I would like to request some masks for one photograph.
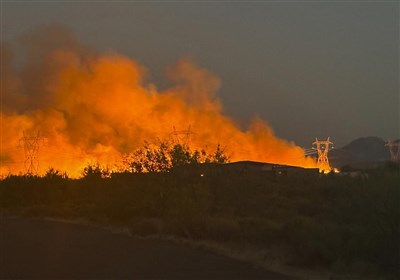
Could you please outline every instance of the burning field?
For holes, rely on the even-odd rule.
[[[179,130],[191,129],[190,148],[195,149],[204,149],[210,153],[219,143],[233,160],[249,160],[270,162],[305,167],[315,167],[315,161],[305,157],[303,149],[290,142],[275,136],[271,127],[264,120],[256,119],[249,125],[248,130],[243,130],[223,113],[223,107],[216,94],[222,82],[211,72],[196,65],[192,60],[184,58],[167,69],[166,75],[175,86],[159,91],[155,85],[146,81],[148,70],[133,59],[117,53],[101,53],[81,44],[67,31],[57,26],[33,31],[21,37],[18,42],[1,42],[1,175],[25,173],[25,157],[22,138],[36,136],[40,130],[38,158],[40,165],[38,169],[41,174],[51,167],[67,172],[70,176],[77,177],[88,163],[96,162],[113,169],[120,165],[122,156],[140,147],[145,141],[152,143],[169,140],[174,129]]]

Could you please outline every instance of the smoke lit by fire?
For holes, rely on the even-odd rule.
[[[197,66],[189,59],[182,59],[168,69],[167,74],[175,86],[161,91],[157,90],[155,85],[146,82],[146,69],[131,58],[115,53],[100,54],[78,43],[71,34],[62,29],[53,27],[45,30],[36,31],[24,36],[18,43],[2,43],[1,48],[2,63],[1,76],[2,85],[1,90],[2,101],[1,114],[1,174],[24,172],[24,150],[17,147],[23,132],[34,135],[39,129],[44,139],[39,152],[41,174],[50,167],[67,171],[68,175],[79,176],[83,167],[90,162],[96,162],[111,167],[120,162],[123,155],[141,147],[144,141],[152,143],[169,138],[174,126],[178,130],[186,129],[189,125],[194,133],[189,145],[194,149],[204,148],[210,152],[214,151],[219,142],[233,160],[253,160],[307,167],[315,167],[314,160],[304,157],[304,151],[293,143],[276,137],[267,123],[259,119],[255,120],[247,130],[243,131],[227,116],[223,113],[222,106],[215,94],[222,83],[217,77],[205,69]]]

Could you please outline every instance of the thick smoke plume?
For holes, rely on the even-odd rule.
[[[216,96],[216,91],[220,88],[221,82],[217,77],[205,69],[198,67],[189,59],[183,59],[167,69],[167,75],[176,85],[166,90],[158,91],[155,86],[146,82],[146,69],[130,58],[116,53],[100,54],[93,50],[80,44],[71,33],[57,26],[33,31],[21,37],[18,42],[1,43],[1,95],[2,99],[1,116],[1,174],[24,172],[24,150],[17,147],[23,132],[33,135],[39,130],[44,138],[39,152],[41,173],[51,167],[66,171],[73,176],[78,176],[85,165],[89,162],[98,162],[111,167],[120,162],[122,155],[131,152],[141,146],[144,141],[153,142],[169,139],[174,126],[177,130],[187,129],[189,125],[194,133],[189,146],[194,149],[204,148],[212,152],[219,142],[226,150],[233,160],[254,160],[308,167],[315,166],[313,161],[304,157],[302,149],[293,143],[277,138],[267,123],[261,120],[255,120],[247,131],[243,131],[227,116],[223,114],[221,104]]]

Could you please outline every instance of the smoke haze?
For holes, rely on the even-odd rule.
[[[117,53],[109,53],[101,54],[89,47],[80,44],[69,31],[59,26],[41,27],[23,36],[16,42],[2,42],[1,47],[1,92],[2,99],[1,118],[1,174],[24,172],[24,150],[17,146],[24,130],[27,135],[35,135],[39,130],[44,139],[39,150],[40,170],[43,174],[50,166],[64,171],[73,176],[79,176],[82,168],[90,162],[95,162],[112,167],[121,162],[121,156],[138,148],[146,141],[153,143],[170,139],[174,126],[178,131],[190,128],[195,133],[190,142],[190,148],[201,149],[212,152],[218,144],[222,145],[233,160],[253,160],[308,167],[314,167],[314,161],[304,157],[302,149],[294,144],[275,136],[271,127],[262,119],[255,119],[246,131],[241,130],[228,116],[224,115],[222,105],[217,97],[217,92],[222,84],[219,78],[209,71],[195,64],[193,59],[184,57],[166,70],[167,77],[173,82],[174,86],[159,92],[156,86],[146,80],[147,69],[133,59]]]

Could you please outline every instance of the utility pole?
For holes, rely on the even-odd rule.
[[[176,130],[175,126],[173,126],[173,132],[171,133],[173,138],[174,143],[188,147],[190,142],[190,138],[194,133],[191,129],[190,125],[189,125],[187,130]]]
[[[317,163],[318,167],[324,171],[328,171],[331,170],[331,169],[328,158],[328,153],[330,148],[331,147],[329,146],[334,144],[330,141],[330,137],[328,137],[327,140],[318,140],[316,137],[316,141],[311,144],[316,145],[317,153],[318,151],[318,156]]]
[[[23,137],[19,139],[21,145],[21,143],[23,143],[25,159],[24,162],[25,170],[27,175],[34,175],[38,173],[39,169],[39,160],[38,156],[39,146],[39,142],[43,139],[40,135],[40,131],[39,130],[35,136],[30,136],[25,133],[25,131],[23,131]]]
[[[387,148],[388,146],[391,156],[391,160],[395,162],[398,162],[400,159],[400,141],[398,140],[396,141],[388,141],[385,145]]]

